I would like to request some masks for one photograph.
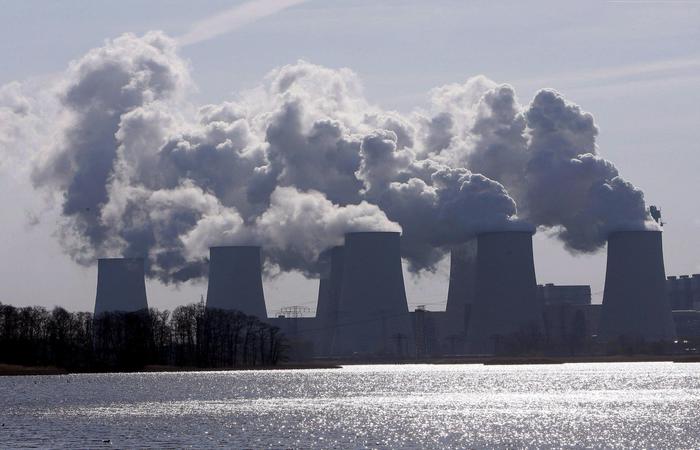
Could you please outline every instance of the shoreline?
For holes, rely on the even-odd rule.
[[[274,366],[242,367],[230,368],[206,368],[151,365],[140,369],[107,371],[99,370],[81,370],[73,371],[57,367],[11,365],[7,364],[0,364],[0,376],[26,376],[113,373],[147,373],[170,372],[195,372],[246,371],[263,370],[267,371],[284,370],[336,369],[351,365],[375,365],[390,364],[405,365],[416,364],[439,365],[469,365],[474,364],[489,365],[532,365],[586,363],[662,362],[685,363],[700,363],[700,355],[670,355],[666,356],[646,355],[637,356],[591,356],[567,357],[452,357],[429,359],[395,360],[328,360],[281,364]]]
[[[124,369],[110,371],[104,370],[70,370],[58,367],[10,365],[8,364],[0,364],[0,377],[9,376],[63,375],[76,374],[99,374],[132,373],[187,372],[213,372],[230,371],[232,372],[262,370],[268,371],[281,370],[329,369],[338,369],[342,367],[336,364],[314,363],[309,364],[301,363],[294,364],[282,364],[274,366],[268,366],[216,368],[187,367],[152,365],[146,366],[142,368],[130,370]]]
[[[593,356],[533,356],[521,357],[483,356],[458,356],[427,359],[395,360],[381,360],[377,359],[369,360],[325,360],[341,366],[355,365],[406,364],[449,365],[467,365],[471,364],[492,365],[532,365],[555,364],[598,363],[654,362],[695,363],[700,363],[700,355],[632,355],[628,356],[622,355],[601,355]]]

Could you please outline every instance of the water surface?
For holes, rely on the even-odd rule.
[[[0,448],[24,446],[55,447],[183,447],[316,447],[320,448],[373,447],[437,448],[442,447],[615,447],[700,448],[700,364],[648,363],[586,364],[499,366],[455,365],[348,366],[341,369],[265,371],[116,374],[87,374],[55,376],[0,377]]]

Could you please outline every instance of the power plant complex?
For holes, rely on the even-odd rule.
[[[237,310],[277,326],[293,341],[305,343],[309,357],[339,358],[399,358],[459,355],[492,355],[511,348],[526,351],[544,342],[560,342],[562,348],[586,341],[604,344],[614,342],[672,342],[677,339],[676,323],[683,335],[699,333],[700,317],[696,311],[700,304],[700,275],[665,278],[661,231],[629,231],[613,233],[609,236],[606,277],[602,305],[592,304],[590,286],[537,285],[533,254],[532,231],[498,231],[481,233],[452,249],[446,311],[409,310],[402,271],[400,232],[347,232],[344,245],[327,249],[320,258],[321,269],[315,318],[292,314],[268,317],[263,288],[262,249],[257,246],[223,246],[210,248],[207,308]],[[95,315],[109,311],[135,311],[147,308],[143,258],[99,259]],[[683,311],[672,311],[672,306],[683,304]]]

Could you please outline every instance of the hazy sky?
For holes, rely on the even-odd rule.
[[[220,102],[257,85],[270,69],[302,59],[333,68],[349,67],[363,81],[366,97],[383,107],[404,112],[426,104],[429,89],[482,74],[498,82],[511,84],[525,105],[539,88],[552,87],[593,115],[600,130],[599,153],[616,164],[622,175],[644,191],[648,204],[660,205],[666,223],[664,237],[666,274],[700,273],[700,151],[700,1],[483,2],[445,1],[317,1],[269,0],[253,3],[216,1],[198,2],[169,0],[105,2],[77,1],[0,2],[0,85],[16,81],[41,86],[86,52],[123,33],[162,30],[180,41],[179,54],[189,62],[198,103]],[[19,154],[19,162],[0,166],[0,203],[3,207],[0,231],[0,302],[21,305],[62,305],[71,309],[92,310],[97,270],[78,266],[63,254],[54,231],[57,215],[32,188],[20,150],[1,157],[5,162]],[[605,251],[591,256],[572,256],[556,241],[539,232],[534,239],[538,283],[591,283],[595,301],[600,301],[605,269]],[[317,282],[287,274],[265,284],[269,313],[284,305],[315,306]],[[430,309],[441,309],[447,290],[447,262],[435,274],[416,278],[406,275],[410,305],[428,304]],[[198,299],[207,290],[204,283],[168,288],[152,281],[147,285],[150,305],[163,308]]]

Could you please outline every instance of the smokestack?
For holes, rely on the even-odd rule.
[[[444,336],[451,343],[449,353],[462,352],[465,340],[471,307],[474,300],[476,282],[475,278],[476,274],[475,268],[477,247],[476,240],[470,241],[453,247],[451,251],[449,284],[446,307]]]
[[[649,341],[672,340],[676,335],[665,285],[665,272],[663,259],[662,236],[660,231],[625,231],[611,234],[608,239],[608,246],[606,276],[600,326],[600,335],[603,340],[613,340],[621,336]]]
[[[330,269],[326,277],[321,279],[319,285],[319,293],[316,317],[321,329],[321,338],[319,354],[326,356],[331,353],[334,336],[337,323],[344,265],[344,246],[336,246],[328,250],[330,258]]]
[[[472,305],[467,332],[467,341],[470,353],[494,353],[498,338],[513,338],[518,339],[517,335],[528,336],[542,331],[542,312],[536,296],[536,281],[532,243],[532,231],[509,231],[507,232],[492,232],[480,234],[475,238],[475,250],[469,253],[470,258],[477,258],[473,264],[475,272],[475,299]]]
[[[262,282],[261,248],[257,246],[222,246],[210,248],[209,277],[206,307],[211,308],[240,311],[245,314],[255,316],[262,320],[266,319],[267,315]]]
[[[344,265],[336,331],[332,354],[346,356],[356,354],[380,354],[400,356],[409,356],[414,348],[413,333],[405,292],[400,253],[400,232],[353,232],[345,235]]]
[[[148,309],[144,275],[144,258],[107,258],[98,260],[98,273],[96,297],[94,315],[98,316],[106,312],[133,312]]]

